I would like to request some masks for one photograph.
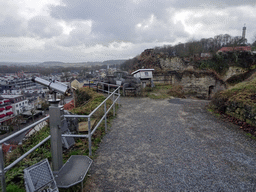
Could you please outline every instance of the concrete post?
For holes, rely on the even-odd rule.
[[[3,155],[2,144],[0,144],[0,164],[1,178],[1,184],[2,192],[6,192],[6,185],[5,178],[4,163],[4,157]]]
[[[51,105],[49,108],[50,120],[50,124],[51,144],[51,148],[52,160],[52,164],[53,172],[58,172],[61,168],[63,165],[62,147],[61,132],[61,127],[63,118],[63,111],[58,107],[59,101],[60,100],[57,100],[53,101],[49,101]]]

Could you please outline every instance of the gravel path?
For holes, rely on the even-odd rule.
[[[109,132],[104,138],[97,153],[98,157],[94,161],[90,171],[90,176],[86,183],[84,191],[233,191],[256,191],[256,142],[248,138],[233,124],[225,123],[218,119],[207,113],[204,106],[209,102],[200,100],[182,99],[153,100],[146,98],[122,98],[120,107],[117,118],[114,120]]]

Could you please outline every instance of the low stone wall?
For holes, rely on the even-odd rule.
[[[226,114],[241,120],[241,121],[245,121],[247,123],[251,125],[256,126],[256,108],[242,103],[233,101],[229,101],[227,104],[227,106],[225,112]]]
[[[37,125],[26,134],[26,137],[29,137],[35,133],[39,131],[44,127],[49,124],[46,122],[48,121],[44,121],[42,122]]]

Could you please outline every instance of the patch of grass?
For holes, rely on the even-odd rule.
[[[162,99],[169,98],[170,96],[183,98],[185,97],[181,86],[166,84],[156,84],[154,88],[148,87],[144,88],[142,92],[142,96],[151,98],[152,99]]]
[[[82,105],[75,108],[71,110],[72,113],[82,115],[88,115],[97,107],[106,99],[104,95],[100,93],[98,93],[91,89],[85,87],[80,89],[80,92],[86,92],[86,93],[91,99],[86,102]],[[98,119],[102,117],[104,113],[104,105],[103,105],[94,113],[93,118]],[[110,99],[107,102],[107,108],[109,108],[111,106],[112,102]],[[112,110],[108,113],[108,117],[113,115],[113,111]]]
[[[256,137],[254,136],[250,133],[246,133],[244,134],[254,140],[256,140]]]
[[[7,186],[6,189],[7,192],[25,192],[25,189],[20,189],[19,186],[12,184],[11,184]]]
[[[207,111],[211,112],[209,113],[214,113],[214,110],[210,108],[207,108]]]
[[[220,114],[217,112],[215,112],[217,111],[211,108],[207,108],[207,111],[214,115],[214,116],[219,117],[222,115]]]

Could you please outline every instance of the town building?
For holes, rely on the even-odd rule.
[[[1,96],[7,104],[7,100],[10,105],[13,113],[15,115],[17,115],[23,113],[25,111],[30,109],[31,107],[29,105],[28,100],[24,97],[26,96],[20,95],[1,95]]]
[[[7,121],[12,118],[14,117],[13,108],[12,104],[10,99],[2,97],[1,95],[0,98],[0,125],[4,124],[2,123],[6,121]]]

